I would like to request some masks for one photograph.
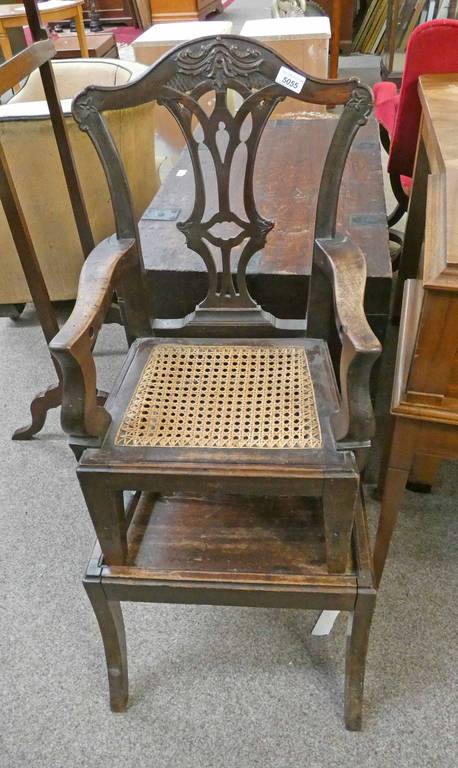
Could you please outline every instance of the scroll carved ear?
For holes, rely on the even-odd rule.
[[[373,104],[372,91],[366,86],[361,84],[356,80],[357,85],[354,89],[350,98],[347,102],[345,109],[354,111],[358,113],[360,117],[357,125],[362,126],[366,124],[368,118],[371,113]]]
[[[94,102],[94,98],[91,92],[91,85],[74,99],[72,106],[72,113],[75,120],[78,124],[81,131],[85,132],[89,132],[90,128],[91,119],[98,115],[98,110]]]

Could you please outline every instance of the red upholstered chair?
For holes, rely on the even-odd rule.
[[[397,223],[407,210],[410,189],[414,166],[421,111],[417,88],[418,77],[423,74],[450,73],[458,72],[458,20],[436,19],[418,26],[411,35],[407,49],[403,77],[399,94],[394,83],[381,82],[374,85],[375,114],[380,126],[381,142],[389,154],[388,168],[392,188],[398,204],[388,218],[388,223],[390,227]],[[391,230],[389,238],[399,243],[399,236]]]

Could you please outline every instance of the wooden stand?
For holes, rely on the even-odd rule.
[[[111,709],[118,712],[126,708],[128,700],[127,654],[120,601],[309,609],[331,609],[349,612],[349,631],[347,645],[345,675],[345,724],[350,731],[361,729],[364,673],[370,626],[376,595],[372,582],[371,561],[364,507],[358,504],[353,536],[353,557],[345,574],[335,575],[328,572],[324,539],[323,519],[315,499],[264,499],[229,497],[190,499],[179,495],[165,498],[143,493],[134,497],[127,512],[130,522],[126,566],[109,566],[104,563],[98,543],[90,559],[83,583],[98,620],[106,655]],[[205,544],[201,542],[205,530]]]
[[[41,25],[35,0],[25,0],[25,9],[28,23],[34,43],[26,49],[4,63],[0,68],[0,92],[4,93],[34,70],[39,68],[60,155],[83,252],[86,256],[94,246],[91,230],[68,137],[67,130],[56,88],[51,62],[55,52],[54,47]],[[4,153],[0,146],[0,197],[11,231],[46,341],[49,344],[60,328],[50,299]],[[27,427],[16,430],[12,439],[29,439],[43,427],[48,409],[60,406],[62,393],[60,372],[53,360],[58,377],[58,384],[37,395],[31,403],[32,423]]]

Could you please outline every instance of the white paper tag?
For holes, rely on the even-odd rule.
[[[289,68],[282,66],[279,71],[275,80],[278,83],[288,89],[297,93],[300,93],[306,81],[306,77],[297,73]]]
[[[176,176],[178,177],[182,177],[186,175],[187,173],[187,169],[180,169],[176,172]]]
[[[320,615],[312,631],[312,636],[324,636],[329,635],[339,614],[339,611],[333,610],[323,610]]]

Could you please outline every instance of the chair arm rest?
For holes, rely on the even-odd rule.
[[[97,404],[96,370],[92,352],[98,334],[112,301],[113,294],[119,282],[129,269],[136,258],[136,244],[134,239],[117,240],[114,236],[101,242],[90,254],[84,264],[81,272],[75,306],[69,318],[50,344],[50,350],[61,369],[63,382],[63,390],[61,424],[64,431],[75,436],[100,438],[104,435],[112,419],[105,408]]]
[[[366,280],[366,262],[363,252],[346,236],[336,236],[332,239],[316,239],[316,257],[319,268],[329,277],[333,291],[336,326],[342,345],[340,368],[341,407],[335,418],[333,424],[337,439],[360,440],[367,440],[373,436],[375,428],[375,422],[369,389],[371,368],[381,352],[381,344],[370,327],[364,311],[364,295]]]

